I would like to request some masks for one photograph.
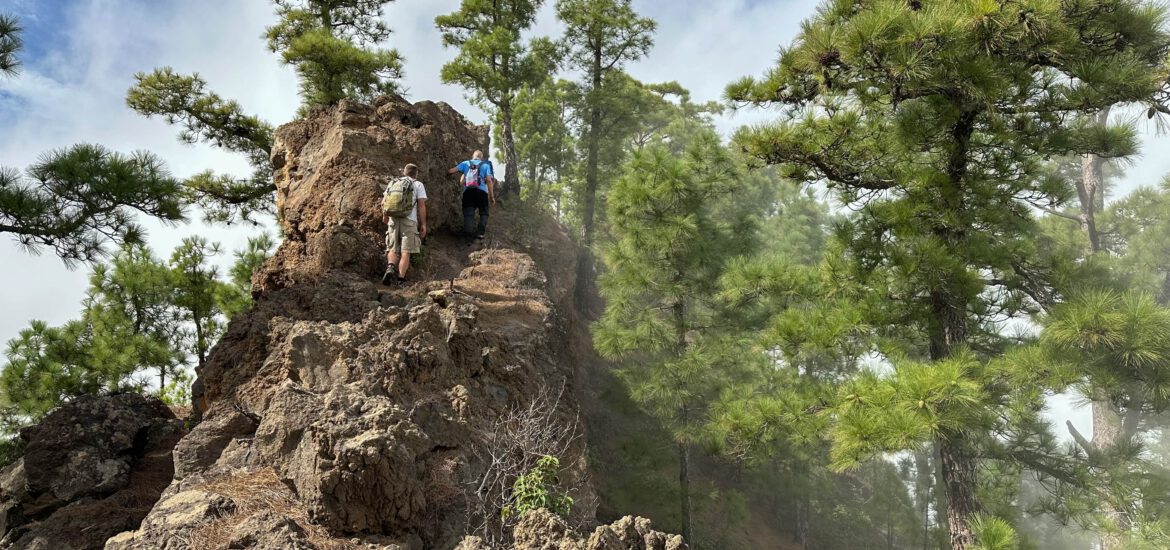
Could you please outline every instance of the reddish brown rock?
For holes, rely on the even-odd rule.
[[[487,242],[470,249],[452,234],[458,222],[460,183],[445,171],[477,149],[487,149],[487,128],[472,126],[447,105],[382,98],[371,107],[348,102],[277,129],[273,156],[281,219],[286,240],[254,277],[254,308],[234,321],[199,373],[194,394],[200,422],[176,449],[177,476],[140,529],[111,540],[107,549],[186,548],[181,544],[217,528],[215,540],[233,540],[252,548],[270,548],[272,544],[321,545],[322,532],[338,547],[414,550],[451,549],[464,537],[468,521],[468,485],[488,467],[478,448],[498,416],[533,399],[544,388],[565,388],[556,421],[568,430],[575,418],[575,361],[566,340],[577,333],[571,301],[575,272],[575,247],[565,232],[547,217],[524,217],[516,204],[496,205]],[[433,234],[414,272],[415,283],[398,289],[380,286],[384,224],[379,211],[380,187],[407,162],[417,164],[428,192],[428,221]],[[290,499],[278,515],[256,516],[246,493],[232,493],[230,479],[249,479],[267,471]],[[592,518],[594,497],[587,482],[575,483],[575,522]],[[586,463],[580,442],[563,458],[565,480],[583,480]],[[267,524],[280,533],[270,536],[261,532]]]

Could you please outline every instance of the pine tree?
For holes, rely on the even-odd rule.
[[[625,64],[645,56],[652,45],[656,23],[651,19],[638,16],[631,6],[631,0],[557,0],[556,7],[558,17],[567,27],[564,39],[568,52],[568,66],[584,73],[583,89],[585,106],[582,119],[585,130],[584,144],[586,152],[584,189],[582,195],[582,226],[583,242],[588,248],[594,241],[595,218],[600,177],[599,173],[600,155],[604,141],[610,138],[606,126],[612,122],[607,107],[615,86],[621,83],[622,70]],[[581,263],[587,271],[591,265],[588,260]]]
[[[96,145],[77,145],[70,148],[47,153],[23,175],[12,170],[0,168],[0,233],[11,233],[20,244],[33,253],[49,247],[68,264],[95,260],[107,253],[107,243],[132,244],[141,242],[144,233],[134,218],[135,212],[157,217],[166,223],[184,220],[184,204],[179,193],[179,182],[174,179],[160,160],[145,151],[123,156]]]
[[[345,97],[367,102],[380,95],[399,91],[396,80],[402,78],[402,57],[396,50],[376,48],[378,44],[388,39],[391,31],[382,20],[383,7],[393,0],[273,0],[280,21],[266,30],[269,50],[281,55],[282,60],[295,68],[300,78],[303,103],[302,113],[312,106],[334,104]]]
[[[37,321],[8,344],[7,361],[0,375],[0,429],[9,430],[33,422],[65,401],[78,396],[111,391],[145,391],[150,388],[174,403],[183,399],[191,378],[187,367],[193,362],[199,367],[223,331],[229,306],[242,300],[235,286],[221,280],[212,261],[219,248],[200,238],[188,238],[175,250],[169,262],[158,259],[145,245],[125,245],[108,263],[95,265],[80,318],[55,328]],[[271,245],[257,239],[251,249],[242,253],[237,271],[249,270]]]
[[[1055,308],[1045,323],[1045,338],[1058,347],[1084,370],[1086,379],[1078,382],[1076,390],[1093,401],[1093,430],[1091,438],[1080,433],[1071,423],[1068,427],[1095,476],[1105,486],[1087,496],[1098,515],[1089,517],[1087,523],[1099,526],[1103,548],[1125,548],[1159,544],[1159,533],[1167,524],[1168,510],[1159,498],[1150,497],[1162,490],[1157,481],[1167,479],[1166,465],[1150,459],[1150,448],[1165,442],[1164,391],[1157,363],[1165,351],[1161,349],[1164,310],[1170,303],[1167,286],[1170,264],[1166,260],[1170,195],[1161,189],[1143,187],[1107,205],[1103,199],[1092,205],[1093,226],[1065,219],[1078,215],[1053,216],[1047,229],[1063,240],[1083,266],[1093,267],[1075,275],[1071,302]],[[1052,502],[1055,514],[1077,511],[1078,503]],[[1097,248],[1088,234],[1089,226],[1100,235]],[[1097,130],[1116,133],[1130,130],[1124,126]],[[1082,215],[1087,211],[1083,202],[1078,205]],[[1075,172],[1074,181],[1083,177]]]
[[[523,164],[522,181],[522,197],[529,203],[544,207],[551,198],[553,212],[562,220],[565,180],[570,177],[576,142],[571,127],[573,84],[567,81],[550,79],[538,86],[522,88],[517,94],[513,119],[516,141],[518,164]]]
[[[461,85],[475,104],[493,110],[501,130],[506,170],[502,194],[520,193],[520,168],[514,133],[514,121],[517,93],[523,88],[537,86],[554,72],[556,52],[552,43],[546,39],[524,41],[522,34],[532,26],[544,0],[463,0],[458,11],[437,17],[435,23],[442,34],[444,46],[459,48],[457,57],[443,66],[441,76],[444,83]]]
[[[92,363],[85,351],[91,346],[92,332],[84,322],[72,321],[61,327],[50,327],[42,321],[33,321],[28,328],[21,331],[18,337],[8,342],[5,352],[7,360],[0,375],[0,432],[11,435],[17,429],[36,421],[67,399],[117,388],[128,373],[118,370],[119,365]]]
[[[21,37],[22,29],[15,17],[7,14],[0,14],[0,75],[14,76],[19,73],[20,62],[16,55],[23,47],[23,42]]]
[[[899,349],[883,349],[895,364],[892,376],[864,375],[843,392],[834,430],[836,465],[845,468],[876,452],[912,448],[930,439],[938,445],[952,547],[958,550],[975,546],[974,520],[982,510],[975,493],[979,458],[994,441],[985,437],[996,425],[997,385],[1014,376],[1011,368],[987,363],[1006,347],[997,323],[1035,314],[1054,276],[1038,264],[1034,208],[1057,208],[1070,198],[1064,183],[1048,176],[1038,159],[1090,150],[1064,121],[1122,101],[1152,101],[1161,86],[1159,71],[1167,42],[1158,8],[1130,1],[1043,2],[1030,4],[881,2],[862,5],[845,0],[828,4],[804,26],[793,46],[783,50],[779,64],[763,81],[747,79],[728,88],[732,99],[755,104],[781,103],[791,108],[781,123],[742,134],[741,144],[761,160],[784,165],[787,176],[802,182],[825,181],[839,200],[861,212],[839,231],[854,279],[883,300],[870,300],[864,312],[869,323],[884,331],[901,333]],[[1036,402],[1015,398],[1015,422],[1030,419]]]
[[[711,303],[723,264],[731,256],[745,251],[752,241],[735,224],[740,218],[716,215],[715,202],[739,190],[740,171],[712,131],[708,131],[695,139],[681,157],[659,144],[636,152],[611,192],[609,202],[613,241],[605,246],[603,257],[608,271],[600,279],[602,294],[607,299],[605,314],[594,328],[597,348],[606,356],[631,359],[623,375],[634,397],[669,426],[677,443],[680,474],[682,532],[687,541],[695,541],[691,521],[690,469],[692,446],[700,440],[706,407],[719,387],[720,367],[731,355],[727,348],[735,344],[717,337],[714,327],[715,312]]]
[[[0,233],[9,233],[30,252],[37,253],[44,247],[52,248],[67,264],[96,259],[104,255],[107,243],[132,244],[142,241],[142,229],[134,220],[134,211],[157,217],[164,222],[183,221],[185,204],[177,194],[178,184],[158,158],[146,152],[137,152],[129,156],[108,151],[101,146],[83,144],[46,153],[23,174],[14,169],[0,166]],[[17,55],[23,46],[20,23],[10,15],[0,14],[0,75],[16,76],[20,65]]]
[[[231,318],[250,309],[252,302],[252,276],[266,260],[270,258],[276,245],[272,238],[266,232],[248,239],[245,248],[234,252],[235,261],[229,272],[229,284],[223,287],[220,302],[226,316]]]
[[[172,284],[175,292],[172,304],[178,318],[187,326],[180,349],[194,357],[197,368],[202,368],[212,347],[225,329],[223,304],[222,300],[228,291],[220,279],[217,267],[210,263],[211,259],[221,253],[219,246],[199,237],[186,238],[173,252],[169,264]]]
[[[1105,165],[1108,160],[1133,156],[1137,151],[1137,138],[1131,125],[1110,125],[1109,120],[1110,106],[1094,114],[1083,118],[1078,130],[1084,134],[1082,141],[1096,145],[1088,151],[1083,151],[1079,157],[1079,173],[1071,178],[1077,193],[1079,213],[1075,216],[1086,241],[1089,257],[1098,255],[1106,250],[1105,237],[1098,222],[1101,212],[1105,207],[1106,184]],[[1141,405],[1132,407],[1127,411],[1108,398],[1101,398],[1102,391],[1090,389],[1086,395],[1094,396],[1092,403],[1093,432],[1091,442],[1077,436],[1077,440],[1093,446],[1092,452],[1109,452],[1133,436],[1133,432],[1128,434],[1122,416],[1141,414]],[[1105,514],[1111,518],[1111,522],[1124,530],[1127,516],[1124,512],[1131,504],[1107,510]],[[1115,550],[1121,548],[1121,542],[1116,535],[1107,534],[1103,544],[1103,550]],[[1052,211],[1053,216],[1062,216],[1061,212]],[[1069,431],[1076,432],[1070,423]],[[1098,261],[1095,257],[1089,261]]]
[[[1095,483],[1088,488],[1087,499],[1100,517],[1092,518],[1102,533],[1102,548],[1126,548],[1142,539],[1141,528],[1167,521],[1167,510],[1163,501],[1167,480],[1165,468],[1151,463],[1141,452],[1147,437],[1141,437],[1142,431],[1159,431],[1165,427],[1157,415],[1170,408],[1170,309],[1157,303],[1151,295],[1136,292],[1120,293],[1110,290],[1084,291],[1055,308],[1044,327],[1042,342],[1053,349],[1076,373],[1074,388],[1094,402],[1094,437],[1090,442],[1069,423],[1068,428],[1080,447]],[[1099,406],[1113,414],[1106,423],[1100,422]],[[1076,504],[1061,503],[1075,510]]]
[[[1111,275],[1122,280],[1127,287],[1151,295],[1163,306],[1170,306],[1170,178],[1166,178],[1156,187],[1141,187],[1109,205],[1099,218],[1104,249],[1113,260]]]
[[[96,265],[90,277],[90,286],[84,306],[81,321],[91,328],[91,346],[84,354],[88,362],[113,375],[112,382],[117,383],[139,373],[154,371],[160,387],[166,387],[168,379],[181,369],[185,355],[175,344],[179,337],[180,321],[173,307],[175,292],[173,277],[167,265],[156,257],[145,245],[126,246],[106,265]],[[135,380],[132,385],[144,387],[148,380]]]
[[[254,172],[249,178],[241,179],[208,171],[196,175],[183,182],[184,195],[201,206],[208,221],[230,222],[234,220],[252,221],[255,214],[274,214],[274,191],[271,175],[270,155],[274,131],[270,124],[254,116],[245,114],[238,102],[224,99],[207,88],[207,83],[197,75],[180,75],[167,66],[148,73],[135,74],[135,83],[127,93],[126,103],[132,110],[146,117],[162,117],[168,124],[180,126],[179,140],[187,144],[207,143],[219,148],[246,156]]]

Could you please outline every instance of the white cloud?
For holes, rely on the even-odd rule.
[[[126,108],[123,99],[135,72],[169,64],[183,72],[199,72],[220,95],[241,101],[245,108],[276,122],[289,119],[297,106],[295,77],[266,50],[260,36],[271,18],[271,9],[262,3],[215,0],[160,8],[152,4],[97,0],[71,3],[59,24],[68,27],[67,40],[54,54],[27,64],[20,78],[0,83],[5,95],[0,95],[0,166],[25,167],[43,152],[81,142],[99,143],[122,152],[144,149],[159,153],[177,175],[188,175],[208,168],[246,174],[247,164],[241,157],[206,147],[191,147],[177,142],[175,130],[161,121],[144,119]],[[0,272],[0,305],[5,313],[0,318],[0,340],[12,337],[34,317],[58,324],[75,316],[85,289],[87,269],[69,271],[50,251],[39,257],[30,256],[16,246],[8,235],[0,235],[0,263],[15,267]],[[223,243],[226,249],[239,248],[255,230],[239,228],[205,227],[198,223],[165,228],[154,222],[147,222],[155,250],[164,257],[184,236],[199,234]]]

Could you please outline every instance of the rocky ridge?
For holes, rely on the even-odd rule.
[[[582,360],[591,351],[574,309],[575,244],[551,218],[521,215],[505,204],[493,212],[487,245],[469,249],[451,234],[459,222],[459,184],[445,170],[475,149],[487,150],[488,128],[473,126],[446,104],[382,97],[372,105],[345,102],[278,129],[272,158],[284,243],[254,277],[254,308],[235,319],[199,373],[194,392],[196,425],[173,446],[173,475],[147,493],[153,509],[72,547],[108,550],[246,548],[486,549],[483,539],[463,536],[477,523],[474,487],[495,465],[488,452],[498,421],[551,391],[559,396],[544,422],[556,430],[575,432]],[[528,514],[514,532],[516,548],[682,549],[681,539],[652,532],[645,520],[629,519],[596,530],[590,539],[575,536],[571,527],[592,523],[595,504],[582,437],[565,439],[561,477],[574,490],[574,515],[567,521],[541,513]],[[428,224],[433,235],[415,269],[416,282],[401,288],[381,287],[383,225],[379,209],[380,187],[407,162],[417,164],[428,191]],[[128,454],[115,444],[99,452],[125,456],[127,466],[111,467],[133,478],[142,456],[167,452],[166,437],[150,435],[145,446],[134,436]],[[21,492],[12,467],[0,474],[0,521],[8,521]],[[117,491],[117,485],[95,477],[84,497],[65,492],[56,497],[61,511]],[[148,434],[178,433],[174,418],[161,418]],[[5,540],[1,548],[50,548]]]

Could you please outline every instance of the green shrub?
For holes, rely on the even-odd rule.
[[[513,516],[522,517],[529,512],[543,507],[563,517],[568,517],[573,503],[573,498],[559,491],[558,484],[559,461],[556,457],[544,455],[532,469],[517,478],[513,485],[512,504],[502,510],[501,515],[505,520]]]

